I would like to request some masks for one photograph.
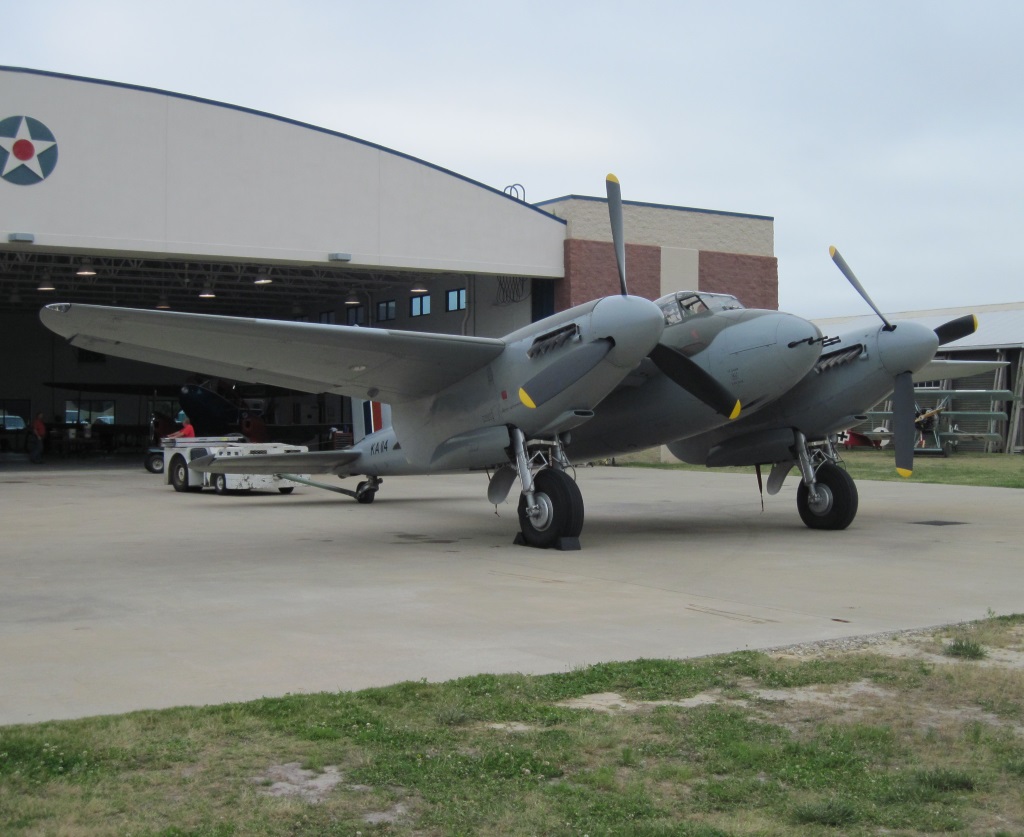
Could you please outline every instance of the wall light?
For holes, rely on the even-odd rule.
[[[357,306],[363,304],[359,297],[355,291],[351,291],[345,299],[344,304],[348,306]]]

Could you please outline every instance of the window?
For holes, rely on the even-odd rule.
[[[67,400],[65,403],[64,420],[66,424],[92,424],[99,422],[106,424],[115,424],[115,402],[111,400],[89,399],[80,400]]]
[[[467,306],[466,297],[466,288],[448,290],[446,296],[446,311],[452,311],[465,310]]]
[[[430,295],[419,295],[410,297],[410,316],[415,317],[429,315],[431,306]]]
[[[393,320],[396,318],[396,300],[377,302],[377,322]]]
[[[358,325],[364,325],[366,320],[366,308],[362,305],[351,306],[346,309],[346,323],[351,326]]]
[[[319,322],[323,324],[334,324],[336,321],[336,316],[334,311],[325,311],[319,313]]]

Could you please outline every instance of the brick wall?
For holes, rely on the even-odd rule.
[[[778,309],[778,263],[776,257],[756,256],[710,251],[699,251],[699,290],[731,294],[737,297],[744,306],[749,308]]]
[[[566,239],[565,244],[565,278],[557,284],[555,295],[555,309],[562,310],[601,297],[619,293],[619,281],[613,245],[608,242],[574,239]],[[660,294],[661,250],[659,246],[627,244],[625,248],[628,290],[633,295],[656,299]]]

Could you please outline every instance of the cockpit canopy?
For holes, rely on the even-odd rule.
[[[656,303],[664,313],[666,326],[672,326],[702,313],[742,309],[744,308],[737,298],[731,295],[702,292],[681,291],[659,298]]]

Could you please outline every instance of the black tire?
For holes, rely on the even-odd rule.
[[[183,456],[177,455],[172,458],[170,465],[170,481],[175,490],[179,492],[186,492],[190,490],[188,482],[189,476],[187,463]]]
[[[578,537],[582,531],[584,519],[584,506],[581,493],[575,481],[562,471],[547,468],[538,472],[534,480],[534,498],[544,511],[538,520],[532,519],[527,512],[527,503],[525,495],[521,495],[518,511],[522,535],[528,545],[540,548],[553,547],[559,538]]]
[[[230,493],[227,487],[226,475],[218,473],[213,475],[211,480],[215,493],[219,495],[224,495]]]
[[[278,489],[281,494],[286,495],[291,494],[294,490],[294,486],[290,486],[286,487],[279,487]]]
[[[144,466],[147,471],[154,474],[159,474],[164,472],[164,458],[162,452],[148,452],[144,459]]]
[[[816,481],[818,490],[822,497],[822,501],[814,506],[809,501],[809,489],[802,481],[797,490],[797,503],[800,516],[805,525],[811,529],[830,530],[841,530],[847,528],[856,516],[858,508],[858,493],[855,483],[846,471],[831,463],[825,463],[817,470]]]
[[[377,489],[370,487],[371,483],[367,481],[363,481],[357,486],[356,493],[356,499],[359,504],[370,504],[374,502]]]

